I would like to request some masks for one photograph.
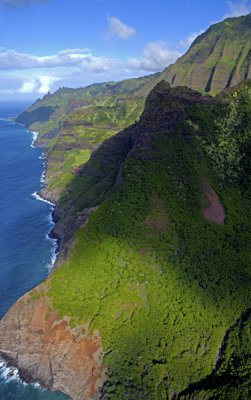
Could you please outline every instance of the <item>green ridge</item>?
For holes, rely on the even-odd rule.
[[[142,112],[144,107],[145,95],[136,95],[135,90],[154,78],[157,74],[146,77],[126,80],[117,83],[113,82],[92,85],[85,88],[75,89],[62,88],[53,94],[46,95],[43,99],[36,102],[27,110],[17,118],[17,122],[26,124],[31,131],[39,131],[38,145],[45,147],[48,160],[47,182],[49,197],[57,201],[62,191],[74,178],[86,162],[90,154],[105,140],[136,121]]]
[[[251,123],[246,121],[251,109],[251,96],[248,88],[242,88],[233,95],[229,93],[230,105],[207,99],[188,89],[171,89],[163,81],[149,95],[144,112],[138,124],[124,131],[124,135],[131,138],[133,144],[123,164],[121,185],[91,216],[89,223],[76,233],[77,243],[64,265],[52,275],[49,281],[50,287],[49,294],[59,315],[70,317],[70,325],[88,324],[90,332],[99,329],[106,354],[104,362],[109,365],[109,378],[104,388],[106,395],[109,399],[157,399],[220,398],[222,392],[231,398],[249,399],[248,359],[245,354],[250,351],[248,324],[246,338],[243,329],[238,337],[234,332],[240,328],[237,321],[250,305],[250,252],[248,246],[251,236],[250,213],[250,184],[247,179],[250,160],[240,165],[236,179],[221,179],[221,169],[215,168],[207,146],[216,142],[221,134],[219,123],[234,104],[238,112],[239,123],[233,133],[238,139],[239,150],[245,158],[244,149],[250,148]],[[202,181],[206,178],[218,193],[227,213],[226,224],[220,225],[204,220],[201,209],[205,206]],[[225,376],[229,371],[241,380],[230,380],[227,387],[223,378],[218,386],[209,390],[198,387],[195,395],[184,391],[214,373],[217,357],[226,333],[231,326],[236,326],[229,336],[217,376]],[[95,152],[86,166],[95,161]],[[228,160],[223,157],[223,163],[229,168]],[[116,153],[113,145],[109,151]],[[238,360],[236,367],[232,360]]]

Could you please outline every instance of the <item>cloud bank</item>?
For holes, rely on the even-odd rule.
[[[42,95],[55,90],[60,86],[77,87],[83,86],[95,82],[114,80],[119,80],[160,71],[176,60],[181,55],[178,51],[169,49],[166,43],[160,41],[158,42],[151,42],[146,45],[142,52],[141,57],[136,58],[122,59],[114,58],[101,55],[100,56],[94,55],[90,49],[81,48],[66,49],[59,51],[55,54],[42,56],[19,52],[12,49],[0,49],[0,95],[8,94],[12,95],[16,94],[23,97]]]
[[[106,71],[116,64],[116,60],[103,56],[94,56],[89,49],[65,49],[53,55],[43,56],[37,56],[19,52],[12,50],[0,51],[0,70],[10,70],[40,68],[72,67],[78,67],[85,68],[90,71],[97,72],[101,72]]]

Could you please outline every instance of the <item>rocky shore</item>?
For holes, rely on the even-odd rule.
[[[70,396],[74,400],[97,399],[101,396],[99,390],[104,383],[107,369],[103,364],[103,351],[101,338],[98,332],[89,333],[87,326],[80,326],[76,329],[71,329],[68,318],[60,319],[50,306],[46,296],[47,288],[47,280],[17,301],[0,322],[0,355],[7,365],[18,369],[19,375],[22,380],[28,383],[38,382],[48,390],[59,390]],[[51,203],[55,206],[52,212],[52,218],[55,225],[49,234],[52,239],[56,239],[58,244],[57,258],[52,271],[60,267],[65,261],[69,251],[74,245],[73,236],[77,229],[87,223],[89,215],[97,208],[87,208],[80,212],[75,212],[71,209],[60,206],[47,189],[46,182],[47,170],[46,165],[43,174],[43,180],[44,186],[37,195],[42,199]],[[31,145],[36,146],[36,139]],[[69,370],[75,372],[69,375]]]
[[[48,390],[59,390],[67,394],[74,400],[87,400],[99,398],[99,388],[101,388],[106,376],[106,366],[102,365],[103,355],[102,342],[98,332],[88,333],[88,327],[80,326],[76,329],[71,329],[68,319],[59,319],[55,312],[51,309],[44,294],[47,290],[45,282],[24,296],[13,306],[2,320],[0,327],[0,353],[4,360],[12,366],[18,368],[20,378],[27,382],[38,382]]]

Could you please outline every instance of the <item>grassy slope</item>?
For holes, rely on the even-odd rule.
[[[33,130],[39,130],[41,134],[39,139],[41,144],[47,145],[52,137],[51,131],[56,128],[61,128],[68,114],[80,107],[87,106],[94,106],[102,104],[102,100],[103,98],[105,103],[107,98],[115,96],[122,97],[132,95],[134,91],[155,78],[159,74],[155,74],[149,76],[126,80],[118,82],[107,82],[98,84],[94,84],[86,87],[77,89],[63,88],[58,89],[53,95],[49,93],[42,99],[37,100],[34,104],[18,117],[17,121],[25,124]]]
[[[76,109],[73,113],[69,114],[65,119],[64,126],[61,130],[60,134],[51,148],[48,154],[49,164],[47,179],[48,183],[48,190],[51,194],[53,191],[57,198],[59,194],[73,180],[75,176],[88,159],[91,153],[99,147],[101,143],[135,121],[140,115],[143,110],[145,98],[141,97],[130,98],[128,97],[121,98],[117,96],[107,96],[92,100],[91,105]]]
[[[250,214],[250,199],[247,191],[240,190],[236,184],[221,181],[214,172],[210,159],[203,157],[201,136],[214,141],[215,129],[211,122],[227,109],[224,105],[182,104],[179,98],[179,91],[169,100],[170,90],[162,83],[151,96],[141,123],[131,128],[135,146],[123,166],[121,187],[90,217],[90,222],[76,233],[77,243],[65,265],[55,272],[50,279],[50,295],[56,310],[62,316],[70,316],[72,326],[88,323],[90,332],[97,328],[101,333],[106,354],[105,361],[109,366],[109,380],[104,388],[109,399],[156,399],[175,398],[193,383],[199,382],[211,374],[215,367],[217,355],[226,332],[250,305],[250,254],[247,248],[251,236]],[[219,194],[227,212],[227,224],[219,225],[203,220],[201,211],[204,201],[202,190],[202,180],[206,177]],[[242,345],[240,337],[233,332],[228,338],[228,344],[224,366],[228,368],[232,355],[237,354],[240,365],[247,369],[247,362],[242,351],[238,350]],[[193,388],[181,398],[211,398],[212,392],[198,392],[199,388]],[[248,384],[245,378],[241,386],[231,386],[242,399],[248,399]],[[245,354],[250,348],[249,335],[245,341]],[[160,104],[156,103],[158,89],[162,99]],[[214,392],[219,394],[222,388]]]
[[[48,160],[47,186],[46,195],[57,201],[64,189],[74,178],[89,158],[90,154],[106,139],[135,122],[143,111],[145,98],[144,94],[137,95],[134,91],[153,79],[157,74],[152,76],[127,80],[116,83],[112,82],[92,85],[85,88],[77,89],[62,88],[53,94],[49,94],[42,99],[36,102],[24,113],[18,118],[18,122],[25,123],[33,131],[39,131],[38,145],[45,146]]]

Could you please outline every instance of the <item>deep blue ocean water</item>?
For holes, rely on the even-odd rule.
[[[25,293],[30,290],[48,276],[54,259],[55,261],[56,243],[47,236],[53,226],[51,217],[52,205],[38,200],[34,194],[41,189],[43,184],[41,179],[44,169],[45,162],[42,150],[32,146],[33,135],[24,127],[15,123],[7,118],[17,115],[26,108],[27,104],[0,103],[0,319],[16,300]],[[68,398],[60,393],[50,393],[37,385],[27,385],[21,382],[16,371],[7,369],[0,360],[0,400],[64,400]]]

